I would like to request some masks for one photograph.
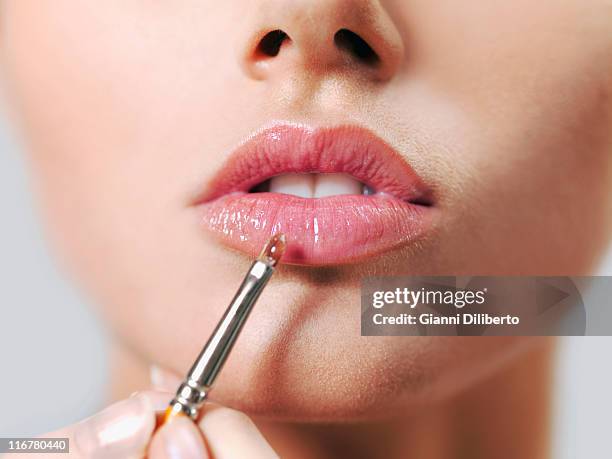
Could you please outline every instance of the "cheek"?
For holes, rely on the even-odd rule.
[[[472,221],[477,236],[502,253],[507,268],[517,267],[522,274],[587,274],[593,267],[593,262],[609,241],[610,195],[612,156],[610,105],[606,95],[612,84],[602,81],[602,71],[583,65],[578,75],[590,75],[585,78],[569,72],[548,68],[550,75],[521,97],[521,89],[516,90],[517,100],[508,102],[496,112],[473,117],[472,152],[465,152],[477,172],[468,183],[466,192],[481,209],[477,221]],[[471,215],[470,209],[466,209],[466,215]]]
[[[36,183],[51,233],[79,274],[87,275],[86,283],[103,292],[113,281],[122,285],[116,290],[133,290],[129,280],[145,278],[143,271],[151,271],[152,277],[161,276],[162,266],[186,254],[195,257],[194,252],[180,244],[160,244],[159,239],[170,238],[183,242],[197,237],[192,213],[184,211],[218,151],[227,149],[220,124],[228,122],[209,108],[221,106],[223,71],[211,73],[207,69],[223,67],[232,55],[222,55],[201,43],[213,43],[214,27],[193,30],[200,24],[209,24],[209,18],[188,19],[192,5],[173,6],[171,16],[159,2],[149,8],[134,7],[135,2],[75,2],[63,0],[33,4],[7,0],[4,11],[7,28],[2,30],[3,54],[8,83],[24,122]],[[227,20],[220,11],[213,11],[221,23]]]
[[[8,2],[6,11],[11,28],[3,31],[6,77],[25,125],[38,194],[51,236],[70,271],[103,308],[114,329],[145,356],[175,353],[178,357],[193,358],[221,312],[208,305],[226,306],[228,292],[241,281],[236,274],[247,268],[228,261],[221,270],[214,265],[220,254],[203,242],[196,216],[187,205],[210,164],[208,160],[218,149],[208,131],[209,124],[223,120],[210,110],[210,93],[223,94],[217,86],[224,72],[215,72],[217,79],[205,80],[210,72],[201,70],[218,56],[181,47],[182,38],[171,30],[192,34],[150,11],[132,11],[126,2],[79,2],[59,0],[34,6],[28,2]],[[178,337],[172,332],[178,324],[192,323],[191,335]],[[178,13],[173,20],[196,25]],[[217,273],[214,286],[202,281]]]
[[[578,4],[569,3],[549,16],[535,7],[532,15],[522,20],[509,7],[503,23],[491,16],[485,22],[486,9],[480,14],[460,13],[455,23],[439,24],[444,31],[439,42],[430,40],[416,59],[420,59],[422,76],[431,83],[432,91],[439,93],[458,110],[456,127],[446,134],[443,153],[433,155],[442,169],[439,186],[444,216],[440,253],[453,253],[454,259],[446,262],[452,272],[476,272],[527,274],[586,274],[609,239],[611,211],[612,157],[612,36],[608,33],[610,23],[596,14],[577,14]],[[452,56],[435,46],[451,45],[446,39],[466,26],[469,32],[462,36],[462,46],[453,48]],[[482,19],[482,24],[473,24],[473,16]],[[604,16],[605,11],[593,8]]]

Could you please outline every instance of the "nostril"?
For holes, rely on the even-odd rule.
[[[257,53],[263,56],[274,57],[278,55],[279,51],[284,42],[290,40],[289,36],[285,32],[281,30],[273,30],[265,35],[260,41],[257,47]]]
[[[347,29],[340,29],[334,36],[334,42],[338,48],[347,52],[360,61],[369,65],[376,65],[380,60],[378,54],[374,51],[366,41],[357,34]]]

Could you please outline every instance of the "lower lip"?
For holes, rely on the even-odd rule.
[[[431,208],[402,201],[388,195],[361,196],[343,195],[312,199],[277,193],[234,193],[201,205],[204,226],[218,236],[224,244],[252,255],[257,254],[272,234],[283,232],[287,237],[289,243],[282,262],[309,265],[325,265],[355,262],[410,243],[419,238],[430,225]]]

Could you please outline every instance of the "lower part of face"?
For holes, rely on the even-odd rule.
[[[406,274],[586,274],[610,235],[610,111],[612,38],[608,1],[483,2],[383,2],[378,10],[368,2],[269,2],[257,9],[253,3],[98,1],[51,0],[36,2],[4,1],[0,44],[7,95],[25,130],[40,201],[61,256],[102,309],[118,336],[147,360],[183,373],[214,327],[251,260],[220,245],[202,229],[192,198],[212,179],[235,146],[254,131],[276,120],[320,126],[354,123],[374,131],[393,146],[435,192],[436,223],[417,241],[354,264],[321,267],[282,266],[252,315],[214,391],[219,401],[255,413],[305,419],[335,419],[373,416],[392,406],[398,409],[458,390],[507,360],[521,348],[515,338],[481,339],[360,337],[359,284],[364,276]],[[337,57],[332,33],[345,26],[375,42],[377,23],[384,23],[397,47],[378,53],[396,59],[379,77]],[[252,73],[249,50],[257,31],[282,27],[294,41]],[[334,65],[320,66],[299,40],[311,45]],[[333,18],[314,33],[307,16]]]

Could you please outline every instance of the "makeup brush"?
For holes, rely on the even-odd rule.
[[[237,292],[211,336],[192,366],[185,379],[178,388],[175,396],[171,401],[165,413],[162,423],[166,422],[175,416],[185,415],[197,421],[200,409],[206,399],[244,324],[251,310],[274,271],[285,250],[286,240],[284,234],[276,234],[271,238],[250,268]]]

